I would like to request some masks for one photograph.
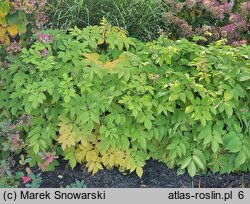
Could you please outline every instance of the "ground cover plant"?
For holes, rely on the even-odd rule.
[[[164,163],[170,168],[178,167],[180,174],[187,170],[192,177],[200,173],[205,173],[209,170],[213,172],[227,173],[239,171],[245,172],[249,171],[250,151],[250,114],[249,110],[250,68],[250,46],[236,47],[226,46],[220,41],[205,47],[184,39],[175,41],[163,37],[148,43],[127,36],[125,31],[120,28],[112,26],[103,18],[101,26],[92,26],[81,29],[76,27],[68,31],[56,30],[47,30],[42,34],[43,38],[38,38],[31,47],[22,49],[21,54],[6,56],[9,63],[8,69],[1,67],[1,80],[0,107],[3,111],[4,115],[16,119],[23,115],[29,115],[29,124],[20,128],[21,139],[25,145],[23,163],[31,167],[37,165],[43,171],[53,170],[58,163],[55,159],[62,154],[73,169],[77,163],[84,164],[93,175],[104,168],[110,169],[116,167],[122,172],[136,172],[140,178],[143,173],[143,168],[148,159],[153,159]]]

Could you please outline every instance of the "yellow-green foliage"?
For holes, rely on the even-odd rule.
[[[137,161],[131,154],[131,150],[123,151],[117,148],[110,148],[106,151],[102,151],[103,147],[101,147],[102,143],[100,143],[101,138],[99,133],[100,129],[100,126],[96,124],[95,129],[91,134],[84,135],[84,130],[77,126],[73,124],[64,124],[60,124],[58,141],[62,146],[62,148],[65,152],[65,159],[68,159],[72,168],[74,168],[77,162],[80,163],[85,164],[89,171],[94,174],[103,169],[103,165],[104,166],[109,169],[114,167],[118,167],[121,172],[128,170],[131,172],[136,170],[137,175],[141,177],[143,173],[142,167],[144,166],[144,162]]]
[[[69,162],[72,168],[78,163],[84,164],[94,174],[104,168],[118,167],[122,171],[136,172],[139,177],[143,175],[143,167],[148,159],[152,159],[163,162],[170,168],[178,167],[180,173],[186,170],[192,176],[210,169],[214,172],[227,173],[237,171],[250,171],[250,113],[249,109],[250,71],[250,46],[234,48],[217,44],[206,47],[201,46],[186,40],[172,41],[163,37],[147,44],[126,36],[124,31],[116,27],[110,26],[104,19],[102,25],[85,28],[81,30],[77,28],[71,29],[67,35],[64,31],[53,30],[46,33],[53,36],[54,41],[44,42],[35,42],[30,49],[25,49],[17,56],[9,56],[10,65],[9,69],[0,69],[2,88],[0,95],[0,106],[8,115],[17,116],[28,113],[32,118],[29,129],[25,129],[27,136],[23,136],[28,144],[27,151],[32,165],[38,162],[40,153],[44,151],[51,152],[64,156]]]

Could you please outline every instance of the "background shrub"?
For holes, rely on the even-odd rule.
[[[186,38],[191,39],[196,35],[204,37],[193,39],[201,44],[208,44],[223,38],[227,39],[228,44],[237,45],[249,43],[249,25],[250,1],[244,0],[237,1],[229,0],[200,0],[196,1],[192,0],[116,0],[83,0],[79,1],[65,0],[49,1],[48,2],[49,8],[50,22],[48,26],[54,28],[68,28],[76,25],[82,28],[89,25],[97,25],[103,16],[112,24],[127,30],[130,36],[138,38],[144,41],[149,41],[156,38],[161,34],[165,34],[172,39]]]
[[[160,27],[163,28],[162,19],[161,17],[162,13],[162,8],[160,2],[157,0],[114,0],[80,0],[82,1],[74,0],[58,0],[56,1],[48,0],[48,12],[50,20],[48,24],[48,28],[60,28],[67,29],[75,26],[76,24],[79,28],[83,28],[90,25],[98,25],[103,16],[113,25],[124,28],[128,31],[130,36],[136,37],[143,40],[150,40],[157,37],[159,34],[158,32]]]
[[[0,63],[4,61],[4,58],[8,52],[8,54],[14,54],[20,52],[23,46],[29,44],[32,33],[37,33],[43,26],[48,20],[47,16],[44,11],[44,7],[46,3],[46,0],[11,0],[13,1],[7,0],[3,1],[1,0],[0,3]]]
[[[196,1],[190,0],[179,0],[175,1],[171,0],[162,0],[166,3],[163,4],[165,12],[164,16],[165,20],[168,25],[168,29],[171,33],[171,37],[175,39],[183,37],[190,38],[195,35],[200,35],[205,37],[207,42],[215,41],[223,38],[227,39],[229,44],[237,45],[241,44],[245,44],[249,42],[250,37],[249,33],[250,19],[250,1],[218,0],[200,0]]]
[[[18,56],[7,56],[10,63],[9,69],[1,69],[2,89],[0,93],[0,108],[7,113],[17,117],[27,113],[31,118],[30,124],[22,138],[27,144],[27,155],[31,166],[38,164],[42,170],[53,169],[56,164],[55,159],[57,155],[63,155],[73,169],[77,163],[85,164],[89,171],[94,174],[105,167],[109,168],[118,167],[120,171],[136,171],[138,176],[142,176],[144,163],[151,158],[163,162],[170,168],[179,167],[179,172],[188,171],[191,176],[210,170],[214,172],[227,173],[238,171],[249,171],[250,165],[250,113],[249,109],[250,69],[250,46],[244,46],[235,48],[217,43],[206,47],[184,40],[172,41],[163,37],[147,44],[133,38],[127,37],[125,31],[119,28],[110,26],[104,18],[100,26],[87,27],[82,30],[77,28],[72,29],[68,32],[55,30],[43,33],[29,49],[23,49]]]

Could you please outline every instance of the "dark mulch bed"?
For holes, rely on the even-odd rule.
[[[129,174],[125,175],[121,174],[116,168],[111,170],[103,170],[99,172],[93,176],[85,170],[78,166],[73,170],[64,162],[61,161],[61,165],[57,167],[55,171],[51,172],[47,172],[42,174],[43,181],[41,187],[46,188],[53,188],[64,187],[70,184],[76,180],[83,180],[88,188],[189,188],[193,187],[210,188],[226,188],[233,187],[231,188],[239,187],[250,188],[250,173],[238,173],[219,175],[221,174],[209,174],[202,176],[197,176],[192,180],[190,176],[187,173],[178,177],[176,170],[169,170],[164,164],[150,160],[144,168],[144,173],[141,179],[134,173]],[[58,178],[62,176],[64,178]]]

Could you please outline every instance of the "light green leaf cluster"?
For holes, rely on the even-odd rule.
[[[100,26],[88,27],[82,30],[77,28],[71,29],[68,34],[62,31],[49,31],[54,37],[54,44],[44,44],[36,42],[28,49],[24,49],[18,57],[8,57],[11,64],[8,70],[0,69],[2,85],[0,96],[0,108],[11,113],[15,117],[25,113],[33,117],[26,136],[29,145],[28,150],[31,157],[42,151],[55,151],[59,154],[63,154],[73,168],[78,163],[82,163],[94,174],[105,167],[109,168],[117,167],[122,171],[134,171],[141,177],[143,173],[143,167],[149,158],[163,162],[170,168],[178,167],[182,172],[186,169],[192,177],[199,173],[209,170],[223,173],[237,171],[248,171],[250,167],[250,100],[249,96],[250,82],[250,46],[235,48],[229,46],[221,47],[214,45],[205,47],[183,40],[174,42],[162,37],[155,41],[146,44],[129,37],[120,29],[104,23]],[[45,47],[49,52],[47,56],[38,55]]]

